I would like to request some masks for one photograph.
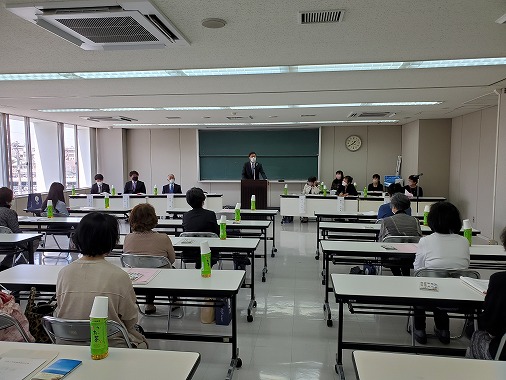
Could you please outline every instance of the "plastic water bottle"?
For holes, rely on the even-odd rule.
[[[108,308],[108,297],[96,296],[92,308],[90,315],[90,326],[91,340],[90,344],[91,358],[95,360],[105,359],[108,355],[108,334],[107,330]]]
[[[286,195],[284,196],[288,195],[288,185],[286,184],[285,183],[283,191],[283,195]]]
[[[240,211],[241,205],[240,203],[236,203],[235,210],[234,218],[235,222],[240,222],[241,220],[241,215]]]
[[[47,203],[47,207],[46,211],[48,219],[49,218],[53,218],[54,214],[53,203],[52,205],[52,200],[48,200]]]
[[[76,191],[75,186],[73,183],[71,191],[71,195],[74,196],[76,195]]]
[[[220,221],[220,238],[221,240],[225,240],[227,235],[226,234],[226,216],[224,215],[222,215]]]
[[[201,252],[201,276],[205,278],[211,277],[211,251],[209,245],[207,241],[203,241],[200,246]]]
[[[114,186],[115,185],[111,185],[111,193],[114,197],[116,194],[116,190]]]
[[[366,197],[367,197],[367,192],[368,194],[367,188],[365,185],[363,191],[363,196]]]
[[[326,197],[327,195],[327,189],[326,185],[323,185],[323,196]]]
[[[107,193],[105,193],[104,198],[104,205],[107,210],[110,206],[110,203],[109,194]]]
[[[256,199],[255,195],[252,195],[251,198],[251,210],[256,210]]]
[[[158,195],[158,189],[156,184],[155,184],[153,189],[153,193],[154,195]]]
[[[431,206],[427,205],[424,207],[423,222],[424,226],[428,226],[428,216],[430,211],[430,207]]]
[[[472,242],[472,226],[469,220],[470,219],[465,219],[463,222],[464,237],[469,241],[469,245],[471,246]]]

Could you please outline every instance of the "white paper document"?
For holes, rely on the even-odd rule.
[[[47,361],[44,359],[26,358],[6,357],[0,357],[0,379],[17,380],[23,380],[29,375],[36,370],[43,364]]]

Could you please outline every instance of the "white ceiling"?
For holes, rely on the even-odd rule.
[[[158,50],[132,51],[84,51],[0,7],[0,73],[104,71],[234,67],[450,59],[506,56],[506,24],[500,25],[493,22],[506,12],[506,2],[502,0],[481,1],[467,0],[441,2],[433,0],[334,1],[268,0],[153,0],[190,42],[190,46]],[[252,122],[285,122],[345,120],[351,112],[370,111],[394,111],[400,124],[423,118],[453,117],[496,104],[495,96],[486,96],[485,101],[463,106],[466,102],[506,86],[506,66],[488,67],[298,74],[258,75],[216,77],[0,82],[0,111],[9,113],[98,127],[109,124],[84,121],[79,116],[125,116],[137,119],[139,123],[229,123],[230,111],[144,111],[109,113],[43,113],[35,110],[49,108],[91,108],[256,105],[416,101],[443,101],[441,105],[417,107],[375,107],[236,111],[238,116],[253,116]],[[336,24],[300,25],[297,20],[298,11],[345,9],[344,21]],[[224,29],[205,29],[200,22],[209,17],[222,18],[228,22]],[[301,114],[313,114],[317,116],[301,118]]]

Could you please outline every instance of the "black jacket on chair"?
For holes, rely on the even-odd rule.
[[[137,181],[135,190],[134,188],[133,190],[133,181],[129,181],[125,183],[124,192],[122,193],[127,194],[134,194],[141,193],[146,194],[146,188],[144,182],[140,181]]]
[[[94,183],[91,188],[91,194],[98,194],[100,193],[99,190],[97,183]],[[102,192],[110,193],[110,187],[108,184],[104,183],[102,183]]]
[[[214,211],[209,210],[201,208],[197,208],[189,211],[183,214],[183,232],[211,232],[216,233],[219,237],[220,229],[216,217],[216,215]]]
[[[174,185],[173,192],[175,194],[181,194],[182,192],[181,186],[179,184],[175,184],[174,182],[173,187]],[[166,184],[168,185],[164,185],[162,189],[162,194],[169,194],[170,192],[170,184]]]
[[[261,175],[263,179],[267,179],[267,177],[263,169],[262,164],[261,164],[257,162],[254,163],[255,167],[255,171],[253,173],[251,165],[252,166],[251,162],[246,162],[243,167],[242,174],[242,179],[260,179],[260,175]]]

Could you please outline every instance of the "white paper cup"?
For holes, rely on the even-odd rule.
[[[226,216],[224,215],[222,215],[220,219],[220,224],[222,224],[226,223]]]
[[[201,255],[210,253],[211,252],[208,241],[202,241],[200,245]]]
[[[424,212],[430,212],[430,205],[426,205],[424,208]]]
[[[463,219],[463,227],[464,231],[466,229],[472,229],[472,226],[469,219],[465,219],[464,221]]]
[[[95,296],[90,315],[90,318],[108,318],[108,297],[104,296]]]

